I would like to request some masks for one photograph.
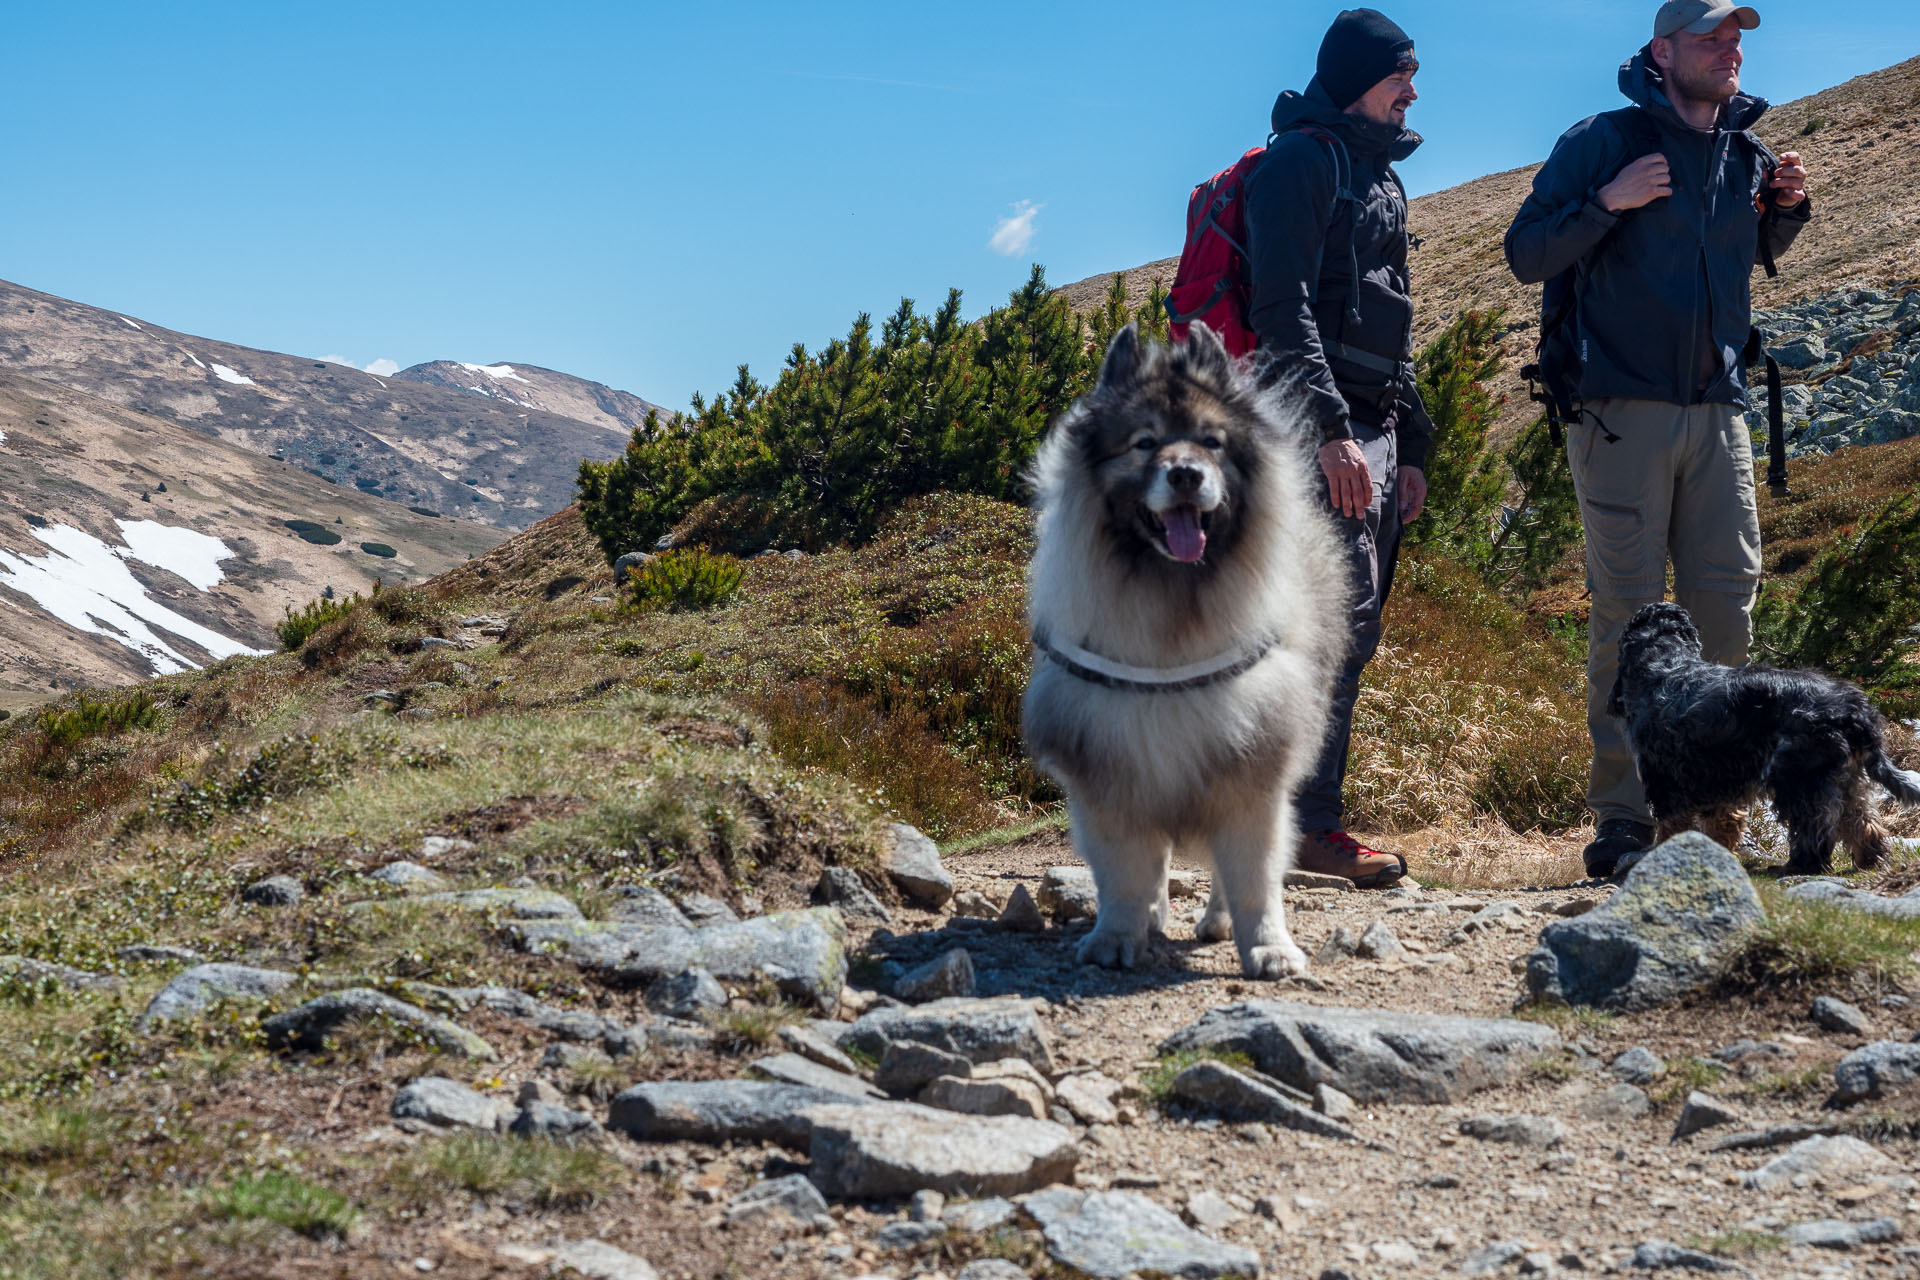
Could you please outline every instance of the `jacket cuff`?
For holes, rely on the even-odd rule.
[[[1397,466],[1401,467],[1410,467],[1424,471],[1431,440],[1425,436],[1396,435]]]

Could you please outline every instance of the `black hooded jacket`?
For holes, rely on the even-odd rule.
[[[1410,156],[1422,139],[1409,130],[1349,115],[1334,105],[1315,78],[1304,93],[1282,92],[1271,117],[1275,140],[1249,182],[1246,209],[1251,285],[1249,321],[1278,379],[1298,383],[1304,412],[1324,441],[1349,437],[1353,422],[1379,427],[1393,414],[1399,464],[1423,468],[1433,428],[1413,381],[1406,197],[1390,163]],[[1358,203],[1336,202],[1336,159],[1330,142],[1298,131],[1304,124],[1320,128],[1342,139],[1352,166],[1351,189]],[[1401,364],[1399,377],[1352,363],[1330,350],[1335,343]],[[1360,278],[1357,321],[1352,317],[1354,266]]]
[[[1764,234],[1774,256],[1783,255],[1811,214],[1811,200],[1784,211],[1763,197],[1765,179],[1752,142],[1740,137],[1767,110],[1767,101],[1741,94],[1731,98],[1716,129],[1696,130],[1676,115],[1649,49],[1644,48],[1620,68],[1619,87],[1634,106],[1588,118],[1560,137],[1505,238],[1509,268],[1522,283],[1540,283],[1573,268],[1578,399],[1627,397],[1681,404],[1747,404],[1743,352],[1751,325],[1750,280]],[[1631,211],[1607,212],[1596,194],[1645,150],[1634,138],[1656,135],[1672,175],[1673,194]]]

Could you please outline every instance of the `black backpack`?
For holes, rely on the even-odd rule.
[[[1583,410],[1577,390],[1581,371],[1579,326],[1575,293],[1577,266],[1548,279],[1544,284],[1535,361],[1520,370],[1529,387],[1529,397],[1543,406],[1550,432],[1557,447],[1564,442],[1564,425],[1578,421]],[[1748,367],[1765,361],[1768,398],[1768,487],[1777,497],[1788,493],[1780,370],[1773,356],[1766,350],[1758,328],[1752,328],[1741,357]],[[1637,157],[1662,148],[1658,125],[1642,108],[1630,107],[1602,114],[1621,133]],[[1739,133],[1762,169],[1761,192],[1765,195],[1778,158],[1748,129]],[[1764,226],[1758,244],[1764,273],[1771,278],[1778,274]],[[1618,438],[1607,432],[1610,443]]]

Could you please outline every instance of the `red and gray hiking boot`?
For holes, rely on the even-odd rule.
[[[1407,875],[1407,860],[1401,855],[1369,848],[1342,829],[1303,833],[1296,855],[1295,866],[1300,870],[1351,879],[1357,889],[1386,888]]]

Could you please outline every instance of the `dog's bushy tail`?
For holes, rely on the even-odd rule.
[[[1876,751],[1868,763],[1868,771],[1871,777],[1890,792],[1901,803],[1911,806],[1920,806],[1920,773],[1901,769],[1892,762],[1883,751]]]

